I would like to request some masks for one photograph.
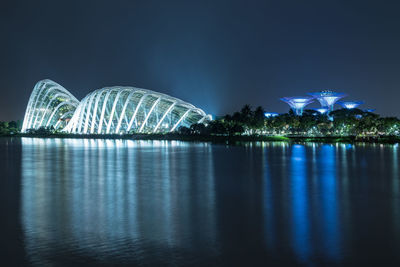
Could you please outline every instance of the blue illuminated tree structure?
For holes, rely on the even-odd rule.
[[[301,97],[286,97],[279,99],[282,101],[287,103],[293,110],[296,115],[302,115],[304,107],[309,104],[313,102],[313,97],[303,96],[299,96]]]
[[[320,108],[316,108],[312,109],[320,113],[321,114],[325,114],[330,111],[329,110],[327,107],[322,107]]]
[[[346,94],[342,93],[335,92],[328,90],[324,90],[324,91],[308,93],[310,95],[317,99],[320,103],[322,107],[325,107],[332,111],[335,103],[340,99],[346,96]]]
[[[348,109],[352,109],[356,108],[360,105],[364,103],[363,101],[341,101],[337,103],[343,107],[343,108]]]

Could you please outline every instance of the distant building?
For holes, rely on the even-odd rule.
[[[340,99],[346,96],[346,94],[342,93],[335,92],[328,90],[324,90],[324,91],[309,93],[307,93],[317,99],[320,103],[322,107],[325,107],[332,111],[335,103]]]
[[[279,115],[279,113],[273,112],[265,112],[264,115],[266,118],[275,117]]]
[[[313,102],[313,97],[303,96],[305,97],[286,97],[279,99],[282,101],[287,103],[292,109],[295,113],[297,115],[302,115],[304,107],[309,104]]]
[[[343,108],[348,109],[352,109],[356,108],[360,105],[364,103],[363,101],[341,101],[337,103],[343,107]]]

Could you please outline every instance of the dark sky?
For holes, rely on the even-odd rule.
[[[79,99],[83,98],[89,91],[106,86],[129,85],[150,89],[172,95],[195,105],[214,115],[220,115],[237,110],[244,104],[261,105],[268,111],[287,112],[288,106],[277,99],[284,96],[301,95],[314,90],[331,89],[348,93],[347,100],[365,100],[364,108],[376,108],[380,114],[400,116],[398,102],[400,98],[400,1],[340,1],[326,0],[312,1],[286,0],[262,1],[219,1],[215,0],[179,1],[117,1],[74,1],[2,0],[0,4],[0,66],[1,76],[0,120],[22,119],[31,90],[38,80],[49,78],[61,84]]]

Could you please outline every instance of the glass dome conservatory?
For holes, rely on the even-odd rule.
[[[211,116],[206,114],[201,110],[188,103],[176,98],[150,90],[131,87],[108,87],[96,90],[87,95],[83,100],[79,101],[63,87],[50,80],[43,80],[36,84],[29,100],[23,123],[22,132],[26,132],[31,129],[38,129],[42,127],[53,127],[58,130],[70,133],[87,134],[112,134],[135,133],[159,133],[172,132],[182,126],[188,126],[192,124],[206,122],[211,120]]]

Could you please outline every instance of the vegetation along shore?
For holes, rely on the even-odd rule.
[[[137,133],[133,132],[117,135],[93,134],[87,135],[69,134],[58,132],[51,128],[42,128],[35,130],[31,130],[26,133],[20,133],[21,121],[0,122],[0,136],[29,137],[64,138],[90,138],[113,139],[152,140],[171,140],[194,141],[203,141],[220,143],[229,142],[264,141],[311,142],[324,142],[329,143],[340,142],[351,143],[360,142],[383,143],[400,143],[400,120],[395,117],[382,117],[375,113],[356,109],[341,109],[333,111],[326,115],[313,110],[305,110],[301,116],[297,116],[291,111],[271,117],[265,117],[265,112],[260,106],[253,110],[246,104],[240,111],[217,118],[206,124],[194,124],[189,127],[182,126],[172,133],[157,134],[153,133]]]

